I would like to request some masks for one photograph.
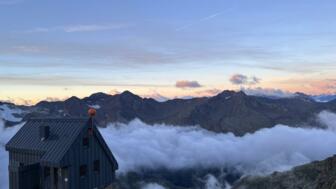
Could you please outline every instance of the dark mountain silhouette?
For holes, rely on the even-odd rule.
[[[318,113],[325,110],[336,112],[336,100],[325,103],[320,103],[315,101],[307,95],[299,93],[293,98],[274,99],[265,97],[249,96],[242,92],[229,91],[225,91],[213,97],[209,97],[186,99],[176,99],[160,102],[150,98],[142,98],[128,91],[126,91],[120,94],[110,95],[103,93],[96,93],[82,99],[76,97],[72,97],[64,101],[50,102],[42,101],[34,106],[28,107],[19,106],[23,109],[26,109],[24,119],[31,117],[51,116],[55,117],[60,116],[73,116],[78,117],[87,116],[87,110],[90,106],[98,108],[97,118],[102,126],[112,122],[123,122],[125,123],[137,118],[148,124],[161,123],[179,125],[199,125],[206,129],[217,132],[232,132],[237,135],[242,135],[248,132],[253,132],[262,128],[267,128],[272,127],[277,124],[286,124],[294,127],[305,125],[319,125],[315,122],[315,118]]]

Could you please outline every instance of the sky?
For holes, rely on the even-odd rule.
[[[96,92],[115,93],[127,90],[146,97],[164,96],[169,98],[189,96],[210,96],[226,89],[254,88],[271,90],[278,89],[288,92],[302,92],[310,94],[336,94],[336,20],[336,2],[332,0],[283,0],[279,1],[259,0],[248,1],[244,0],[121,0],[70,0],[0,0],[0,99],[25,104],[32,104],[45,99],[53,100],[62,99],[72,96],[84,97]]]

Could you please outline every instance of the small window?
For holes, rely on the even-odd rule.
[[[50,175],[50,168],[49,167],[45,167],[44,170],[44,177],[49,177]]]
[[[100,161],[99,160],[95,160],[94,163],[94,168],[93,166],[94,172],[99,173],[100,171]]]
[[[81,165],[80,168],[79,172],[80,170],[80,176],[82,177],[86,176],[87,169],[87,165]]]
[[[91,137],[93,134],[93,128],[89,127],[91,128],[88,128],[88,133]]]
[[[84,137],[82,142],[83,146],[84,146],[88,147],[89,145],[89,138],[88,137]]]

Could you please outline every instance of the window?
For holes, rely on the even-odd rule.
[[[88,147],[89,145],[89,138],[88,137],[84,137],[82,142],[83,146],[84,146]]]
[[[86,176],[87,169],[87,165],[81,165],[80,168],[79,172],[80,170],[80,176],[82,177]]]
[[[95,160],[94,163],[94,167],[93,165],[94,172],[99,173],[100,171],[100,161],[99,160]]]
[[[91,137],[93,134],[93,128],[89,127],[91,128],[88,128],[88,133]]]
[[[50,168],[49,167],[45,167],[44,170],[44,177],[49,177],[50,175]]]

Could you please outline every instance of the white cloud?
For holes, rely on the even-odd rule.
[[[149,183],[145,185],[141,188],[144,189],[164,189],[166,188],[156,183]]]
[[[4,127],[4,123],[2,118],[0,116],[0,133],[1,131],[0,140],[0,157],[1,161],[0,168],[0,188],[9,188],[8,183],[8,163],[9,161],[8,156],[8,152],[6,151],[5,150],[4,146],[9,140],[12,136],[14,136],[17,131],[21,128],[22,124],[17,125],[17,126],[6,128]]]
[[[324,112],[321,112],[318,118],[318,121],[323,124],[327,127],[328,127],[328,129],[336,132],[336,114],[326,111],[322,111]]]
[[[5,121],[19,122],[23,119],[21,118],[19,118],[14,115],[15,114],[21,114],[23,111],[20,109],[12,108],[8,106],[10,105],[5,104],[4,105],[0,105],[0,119],[7,120]]]
[[[261,96],[275,98],[290,98],[295,97],[295,94],[288,91],[281,90],[281,89],[263,88],[259,87],[253,88],[246,88],[242,87],[241,90],[245,92],[247,95],[256,96]]]
[[[120,172],[135,171],[145,168],[149,169],[166,168],[172,170],[178,170],[188,168],[200,167],[207,168],[217,168],[224,167],[235,168],[246,174],[263,174],[278,171],[288,170],[294,166],[300,165],[315,160],[321,160],[336,153],[336,150],[329,146],[336,146],[336,132],[332,131],[333,125],[330,125],[336,118],[332,116],[321,120],[331,128],[327,130],[306,128],[294,128],[283,125],[278,125],[272,128],[263,129],[251,134],[247,134],[242,137],[238,137],[231,134],[213,133],[197,127],[181,127],[165,125],[158,125],[150,126],[138,120],[136,120],[128,124],[111,124],[106,128],[101,129],[102,134],[118,160],[120,167]],[[320,117],[324,117],[325,113],[321,113]]]
[[[206,177],[205,185],[205,189],[230,189],[230,185],[226,183],[224,183],[224,185],[218,181],[218,179],[214,176],[210,174],[209,173]]]

